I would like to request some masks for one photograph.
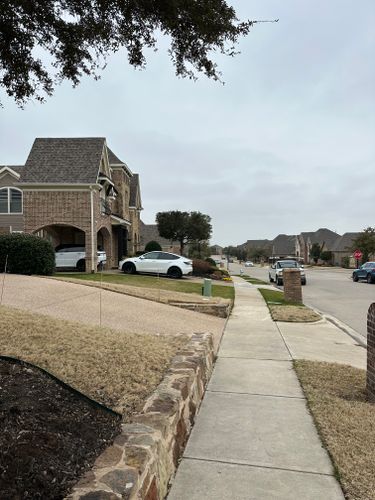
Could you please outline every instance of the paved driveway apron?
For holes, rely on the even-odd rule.
[[[77,321],[93,325],[99,325],[101,315],[101,325],[122,331],[161,335],[170,335],[183,334],[189,336],[197,332],[212,332],[217,346],[225,323],[223,319],[154,302],[91,287],[51,279],[17,275],[5,275],[4,290],[2,304],[71,321]]]
[[[236,290],[235,307],[226,327],[213,374],[169,496],[167,500],[215,500],[282,499],[327,500],[344,499],[342,491],[333,474],[332,464],[318,436],[292,365],[291,356],[275,324],[271,319],[263,299],[255,288],[239,279],[234,278]]]

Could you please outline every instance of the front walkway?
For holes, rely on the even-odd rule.
[[[311,417],[306,407],[306,402],[292,366],[291,355],[276,325],[271,319],[266,304],[256,288],[237,278],[233,278],[236,289],[235,306],[226,327],[213,374],[169,496],[167,500],[223,500],[274,499],[335,500],[344,498],[340,487],[334,476],[331,462],[321,443]]]

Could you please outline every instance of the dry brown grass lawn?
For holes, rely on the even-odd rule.
[[[347,498],[354,500],[368,500],[375,499],[375,405],[366,401],[365,392],[365,371],[345,365],[341,365],[330,363],[303,361],[295,361],[295,367],[307,398],[308,403],[320,433],[332,457]]]
[[[180,347],[186,344],[187,337],[164,337],[129,333],[75,323],[1,306],[0,311],[0,354],[19,358],[40,366],[92,398],[124,414],[126,420],[131,413],[140,409],[145,399],[160,382],[173,356]]]
[[[275,305],[269,304],[268,303],[272,318],[274,321],[293,322],[314,322],[320,320],[321,316],[316,313],[308,307],[295,305]]]

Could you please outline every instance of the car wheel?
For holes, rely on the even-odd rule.
[[[371,273],[368,273],[367,278],[367,283],[373,283],[373,279]]]
[[[270,274],[269,275],[269,280],[272,284],[274,281]]]
[[[306,285],[306,279],[305,279],[301,281],[301,285],[303,286]]]
[[[353,274],[353,280],[354,282],[358,282],[358,276],[355,274]]]
[[[77,262],[76,268],[78,272],[84,272],[86,267],[85,261],[86,260],[82,259]]]
[[[277,286],[281,286],[282,284],[282,280],[280,278],[276,278],[276,284]]]
[[[167,274],[170,278],[177,279],[181,278],[182,276],[182,274],[181,270],[177,267],[172,267],[168,270]]]
[[[127,262],[123,264],[122,269],[125,274],[135,274],[136,270],[136,269],[134,264],[130,262]]]

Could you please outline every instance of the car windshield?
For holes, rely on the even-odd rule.
[[[278,267],[283,268],[293,268],[298,267],[297,262],[293,261],[280,261],[282,262],[278,262]]]

